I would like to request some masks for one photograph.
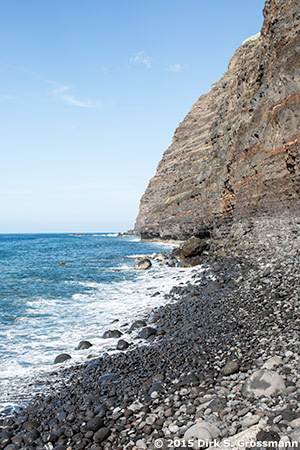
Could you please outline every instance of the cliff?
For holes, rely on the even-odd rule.
[[[297,215],[299,210],[300,174],[300,111],[299,107],[300,93],[300,26],[300,10],[298,0],[271,0],[266,2],[264,10],[264,22],[260,35],[245,41],[236,51],[229,64],[228,70],[212,88],[210,92],[200,97],[175,132],[172,144],[165,152],[155,174],[142,198],[135,228],[145,238],[185,238],[193,234],[201,236],[219,230],[229,230],[235,222],[250,221],[254,217]]]

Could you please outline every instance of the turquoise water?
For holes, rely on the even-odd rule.
[[[119,319],[113,328],[120,328],[166,300],[163,295],[188,274],[186,270],[165,267],[160,267],[158,262],[153,261],[153,267],[147,271],[137,271],[133,269],[135,256],[170,251],[170,244],[144,243],[133,237],[121,237],[103,234],[87,234],[80,237],[64,234],[0,235],[0,408],[9,404],[18,403],[20,397],[26,397],[29,381],[54,368],[53,362],[58,353],[67,352],[73,357],[69,364],[85,360],[88,355],[96,356],[111,348],[115,348],[116,340],[105,340],[101,338],[104,331],[110,328],[113,321]],[[88,350],[77,352],[75,348],[82,339],[90,340],[94,346]]]

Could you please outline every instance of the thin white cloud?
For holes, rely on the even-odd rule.
[[[63,102],[70,104],[70,105],[85,108],[97,108],[102,106],[102,103],[98,101],[93,101],[89,99],[81,100],[77,98],[71,93],[70,92],[73,88],[74,87],[70,86],[59,85],[56,89],[52,91],[52,95],[57,99]]]
[[[175,72],[173,73],[178,73],[182,71],[184,68],[184,66],[178,63],[175,64],[170,66],[169,67],[170,71]]]
[[[12,67],[18,70],[29,75],[34,77],[38,79],[44,83],[54,88],[51,92],[51,95],[55,97],[58,100],[69,104],[76,107],[87,108],[98,108],[103,106],[103,103],[100,101],[96,101],[88,99],[83,100],[78,98],[71,92],[74,88],[73,86],[64,85],[56,81],[50,79],[36,72],[30,70],[24,67],[9,65],[7,66]]]
[[[135,56],[130,58],[130,62],[134,63],[138,63],[142,64],[147,68],[149,69],[151,66],[151,60],[152,58],[146,55],[145,51],[139,51]]]

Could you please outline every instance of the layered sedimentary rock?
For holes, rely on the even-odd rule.
[[[141,200],[140,209],[135,228],[144,238],[185,238],[193,234],[201,236],[212,230],[228,229],[235,223],[259,217],[276,215],[297,214],[300,204],[300,106],[300,13],[299,0],[271,0],[266,2],[264,10],[264,22],[260,35],[244,42],[237,50],[229,64],[228,70],[218,82],[212,86],[211,92],[200,97],[175,132],[172,144],[165,152],[154,176]]]

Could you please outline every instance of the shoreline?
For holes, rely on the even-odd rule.
[[[299,262],[299,225],[287,228],[276,237],[274,233],[260,240],[256,232],[245,234],[240,242],[227,242],[212,243],[211,249],[203,259],[204,266],[211,268],[215,280],[200,277],[195,284],[173,288],[170,293],[170,302],[149,313],[147,325],[158,331],[146,340],[147,344],[130,349],[126,352],[97,359],[88,367],[88,363],[60,370],[60,386],[49,396],[37,398],[35,403],[15,417],[1,420],[2,433],[8,433],[7,444],[20,445],[11,448],[44,448],[50,442],[54,449],[150,449],[155,448],[155,440],[161,439],[165,448],[185,448],[176,446],[168,446],[168,440],[177,439],[182,440],[190,428],[197,425],[197,437],[203,436],[203,423],[212,439],[231,439],[240,432],[261,433],[260,440],[270,440],[270,433],[277,442],[285,435],[291,440],[300,426],[298,401],[300,397],[300,370],[297,366],[299,341],[295,335],[300,314],[298,305],[299,287],[299,276],[296,270]],[[257,398],[254,391],[247,394],[245,386],[255,371],[264,367],[265,371],[277,374],[277,392]]]
[[[128,280],[124,280],[125,285],[118,283],[114,289],[115,282],[111,284],[110,295],[112,295],[112,307],[117,307],[115,318],[101,325],[98,333],[88,329],[72,341],[61,340],[61,348],[56,353],[52,351],[52,358],[45,363],[41,363],[40,366],[34,365],[30,368],[25,367],[26,371],[18,372],[12,377],[2,378],[0,386],[0,392],[3,387],[3,394],[0,399],[0,418],[27,406],[31,403],[26,385],[32,386],[31,395],[37,396],[49,391],[49,374],[63,370],[66,366],[71,368],[107,352],[113,356],[117,351],[117,338],[102,339],[102,334],[112,328],[119,328],[122,333],[122,339],[128,340],[130,345],[135,344],[136,332],[130,331],[128,324],[135,320],[141,320],[157,306],[165,304],[165,296],[176,282],[176,278],[183,276],[186,283],[190,278],[190,272],[179,268],[167,267],[158,267],[165,262],[160,259],[156,260],[156,255],[160,256],[160,252],[170,252],[170,246],[161,241],[162,246],[156,246],[156,253],[126,256],[130,262],[128,266]],[[149,257],[152,262],[152,268],[148,271],[133,271],[133,257]],[[53,365],[54,359],[61,353],[68,353],[73,357],[64,364]],[[83,339],[87,339],[93,344],[89,350],[81,351],[76,351],[76,347]],[[126,306],[126,312],[118,299],[122,297]],[[132,280],[130,276],[131,271],[136,273],[136,278]],[[132,305],[135,300],[138,308],[133,309]],[[92,296],[98,295],[96,289]],[[53,383],[57,383],[56,376]],[[6,394],[10,385],[8,396]],[[102,283],[98,283],[100,288]],[[23,383],[25,390],[22,389]]]

